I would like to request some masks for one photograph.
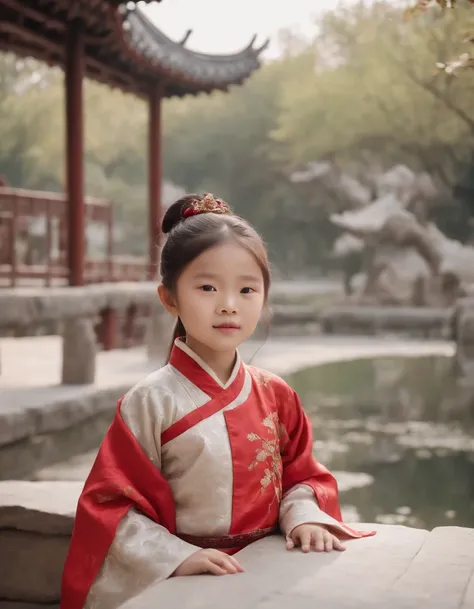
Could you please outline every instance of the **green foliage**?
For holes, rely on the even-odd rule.
[[[405,17],[409,18],[426,12],[431,9],[436,9],[440,10],[443,16],[455,9],[459,11],[464,9],[463,14],[463,18],[465,30],[461,41],[465,47],[461,53],[454,59],[450,59],[446,61],[438,61],[436,65],[439,70],[449,74],[453,75],[466,70],[474,69],[474,56],[472,52],[472,44],[474,44],[474,0],[416,0],[416,3],[410,7],[405,12]],[[465,8],[471,11],[466,13]]]

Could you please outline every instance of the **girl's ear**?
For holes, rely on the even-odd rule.
[[[161,283],[158,285],[157,292],[161,303],[167,312],[171,314],[176,317],[178,317],[178,312],[175,300],[173,296],[169,290]]]

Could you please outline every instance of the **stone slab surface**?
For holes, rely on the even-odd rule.
[[[378,534],[372,538],[346,542],[347,550],[343,553],[302,555],[299,551],[286,552],[279,537],[269,538],[256,543],[242,551],[238,556],[246,572],[240,575],[221,577],[203,576],[169,580],[152,587],[139,596],[125,603],[120,609],[154,609],[158,606],[165,606],[169,609],[221,609],[225,598],[225,609],[285,609],[290,606],[297,609],[365,609],[369,607],[375,609],[469,609],[466,590],[472,590],[474,562],[474,530],[453,528],[436,529],[432,532],[391,525],[356,525],[362,528],[375,528]]]
[[[44,481],[40,482],[7,480],[0,482],[0,530],[9,529],[19,530],[47,535],[70,535],[72,531],[77,502],[85,481],[62,481],[56,482]]]
[[[474,590],[474,529],[443,527],[429,531],[396,525],[356,524],[361,529],[378,531],[375,537],[347,542],[345,553],[317,554],[285,551],[283,539],[277,536],[257,542],[239,553],[238,557],[246,572],[235,576],[218,577],[206,576],[171,579],[150,588],[141,595],[125,603],[121,609],[155,609],[158,605],[170,609],[221,609],[225,598],[225,609],[283,609],[288,605],[301,609],[320,607],[338,609],[471,609]],[[83,482],[25,482],[7,481],[0,483],[0,596],[6,608],[5,601],[31,603],[55,603],[59,600],[60,581],[73,521],[76,504]]]

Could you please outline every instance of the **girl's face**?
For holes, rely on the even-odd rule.
[[[176,294],[171,306],[164,303],[167,309],[173,314],[180,317],[187,334],[187,342],[192,349],[199,351],[199,346],[217,352],[232,352],[244,341],[252,335],[258,323],[265,301],[263,276],[259,266],[251,253],[234,241],[229,241],[207,250],[191,262],[182,273],[177,283]]]

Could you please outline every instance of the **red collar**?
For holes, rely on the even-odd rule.
[[[175,343],[172,349],[169,361],[171,365],[182,374],[207,395],[212,399],[216,397],[223,391],[234,390],[239,386],[243,386],[245,375],[244,363],[240,362],[239,368],[232,381],[228,386],[224,387],[197,361],[197,355],[195,359],[182,348]]]

